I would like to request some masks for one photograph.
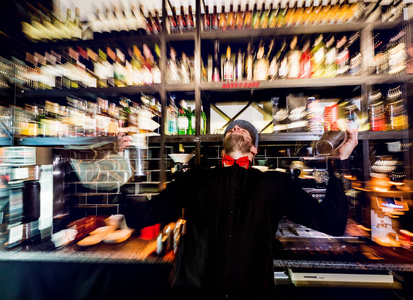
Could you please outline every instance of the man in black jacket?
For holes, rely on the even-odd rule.
[[[172,286],[182,296],[189,296],[195,299],[218,299],[222,298],[245,299],[262,299],[271,297],[274,287],[272,243],[281,217],[285,215],[295,222],[332,235],[342,235],[345,229],[348,215],[348,205],[340,182],[331,170],[325,199],[320,203],[301,189],[289,174],[278,172],[262,172],[249,166],[257,152],[258,140],[258,132],[248,121],[238,120],[229,125],[224,134],[224,151],[222,166],[208,169],[194,168],[186,172],[177,180],[173,181],[158,195],[146,203],[125,202],[123,212],[129,227],[140,228],[157,223],[165,223],[176,220],[181,215],[181,209],[185,207],[185,217],[187,221],[187,231],[181,241],[171,279]],[[347,159],[357,144],[357,131],[353,130],[349,132],[349,138],[337,152],[341,160]]]

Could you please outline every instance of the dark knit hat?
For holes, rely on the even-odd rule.
[[[257,129],[249,122],[244,120],[235,120],[227,126],[226,130],[225,128],[224,136],[225,138],[226,133],[237,125],[238,126],[248,131],[252,139],[253,143],[256,148],[258,147],[258,139],[259,141],[258,133]]]

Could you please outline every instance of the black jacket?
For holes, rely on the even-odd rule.
[[[342,235],[345,229],[348,213],[348,204],[342,189],[341,181],[337,179],[331,171],[325,198],[321,204],[302,190],[289,174],[272,171],[264,172],[254,169],[245,169],[236,165],[229,167],[219,167],[208,169],[194,168],[184,173],[182,177],[168,184],[165,190],[148,202],[140,203],[126,200],[123,211],[126,217],[127,225],[133,228],[140,228],[153,224],[174,221],[181,215],[181,208],[185,207],[185,218],[187,222],[187,232],[178,251],[172,278],[173,286],[191,289],[201,289],[248,294],[254,294],[272,290],[274,286],[272,243],[281,217],[285,215],[295,222],[332,235]]]

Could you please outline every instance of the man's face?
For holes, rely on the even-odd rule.
[[[248,154],[251,153],[251,149],[253,146],[253,141],[248,131],[236,125],[230,130],[226,134],[224,140],[224,150],[226,154],[232,153],[236,151],[239,151],[244,154]]]

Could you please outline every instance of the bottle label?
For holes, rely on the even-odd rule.
[[[177,124],[178,124],[179,131],[185,130],[186,131],[189,127],[189,121],[187,117],[185,116],[179,116],[177,120]]]
[[[232,81],[233,79],[233,69],[232,65],[228,64],[225,64],[224,69],[224,80],[227,81]]]

